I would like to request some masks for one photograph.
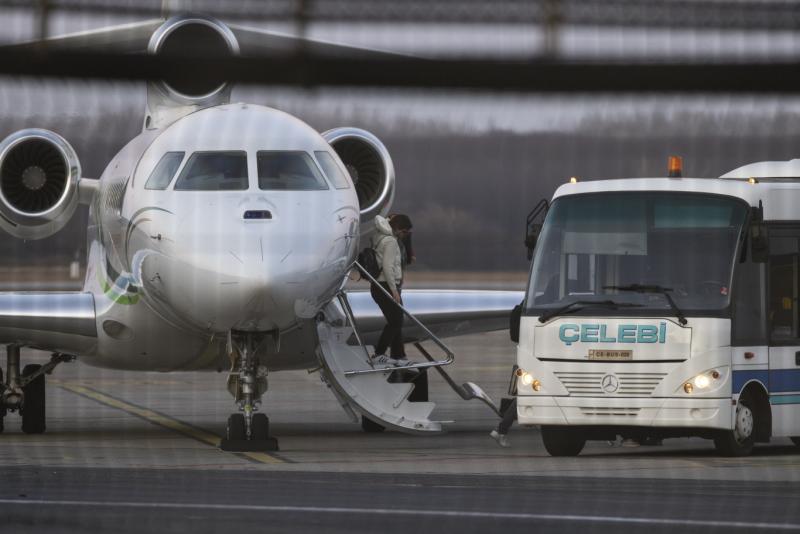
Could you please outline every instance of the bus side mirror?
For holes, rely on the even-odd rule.
[[[526,219],[525,245],[527,249],[527,258],[529,261],[532,259],[534,250],[539,236],[542,230],[544,220],[549,210],[550,205],[547,199],[542,198],[537,204],[529,213]]]
[[[517,343],[519,342],[520,328],[521,317],[522,311],[522,304],[517,304],[514,308],[511,313],[510,317],[509,330],[509,335],[512,342]]]
[[[750,228],[750,236],[751,256],[753,263],[765,263],[768,261],[769,253],[769,246],[764,224],[760,222],[754,222]]]
[[[542,229],[542,224],[540,223],[529,225],[525,240],[525,244],[527,248],[527,258],[529,261],[532,259],[534,250],[540,234]]]

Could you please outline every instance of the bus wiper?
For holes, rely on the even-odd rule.
[[[686,325],[688,321],[683,313],[677,305],[670,294],[673,290],[672,288],[668,288],[656,285],[629,284],[631,285],[619,286],[603,286],[603,289],[607,289],[623,291],[630,291],[640,293],[656,293],[661,294],[665,297],[678,320],[681,325]]]
[[[581,309],[593,307],[603,307],[615,309],[626,307],[641,307],[641,304],[629,303],[620,303],[610,300],[606,300],[602,301],[575,301],[559,308],[546,313],[542,315],[538,318],[539,322],[544,323],[556,316],[577,311]]]

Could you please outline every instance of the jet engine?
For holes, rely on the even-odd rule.
[[[151,36],[148,46],[148,53],[173,58],[190,57],[188,58],[204,57],[216,59],[238,56],[240,51],[238,41],[230,28],[218,20],[204,16],[180,15],[167,20]],[[221,77],[210,76],[206,79],[197,81],[187,80],[179,71],[159,82],[160,87],[167,97],[181,104],[190,105],[215,104],[222,98],[227,100],[230,87],[227,80]]]
[[[395,188],[395,173],[393,163],[386,147],[376,136],[365,130],[349,127],[331,129],[321,135],[331,145],[349,171],[355,185],[359,203],[362,222],[369,221],[379,214],[385,214],[393,203]]]
[[[12,134],[0,143],[0,227],[15,237],[27,239],[40,239],[51,235],[63,228],[75,212],[79,199],[77,187],[81,171],[78,156],[68,142],[56,133],[41,129],[25,129]]]

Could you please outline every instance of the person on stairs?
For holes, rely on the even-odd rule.
[[[401,287],[403,278],[401,249],[398,241],[403,239],[411,233],[412,225],[410,218],[403,214],[396,214],[389,220],[381,216],[376,216],[375,223],[377,231],[372,243],[381,272],[377,278],[380,285],[371,284],[371,296],[380,308],[387,322],[376,345],[373,359],[374,363],[399,367],[412,364],[406,357],[403,341],[402,330],[405,315],[398,305],[402,305]],[[386,349],[391,349],[391,356],[386,355]]]

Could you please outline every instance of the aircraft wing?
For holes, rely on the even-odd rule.
[[[50,351],[77,355],[92,350],[96,343],[97,333],[94,296],[90,293],[78,292],[1,292],[0,297],[0,344],[18,344]]]
[[[150,39],[155,30],[163,23],[165,19],[153,19],[142,22],[109,27],[48,38],[44,42],[48,49],[72,51],[102,51],[106,53],[145,53]],[[3,50],[33,50],[41,47],[43,41],[29,41],[21,43],[2,46]]]
[[[315,56],[332,57],[340,57],[368,59],[377,59],[391,57],[409,57],[398,54],[374,49],[370,49],[299,37],[290,34],[235,25],[228,25],[236,37],[243,55],[265,55],[285,53],[289,54],[301,50]]]
[[[469,290],[403,290],[403,306],[438,337],[449,337],[507,329],[511,310],[524,299],[524,291]],[[385,324],[385,320],[378,306],[374,302],[369,291],[348,291],[347,295],[356,320],[359,332],[367,344],[374,344]],[[410,342],[424,340],[429,336],[406,317],[403,329],[405,341]]]
[[[152,36],[167,20],[160,18],[145,21],[52,37],[41,41],[33,41],[4,45],[0,49],[9,50],[39,50],[43,44],[49,49],[61,51],[86,52],[96,51],[105,53],[142,54],[147,52],[149,42]],[[376,59],[391,57],[404,57],[394,53],[299,37],[291,34],[237,25],[226,25],[236,38],[242,55],[249,56],[288,54],[302,50],[316,56]]]

